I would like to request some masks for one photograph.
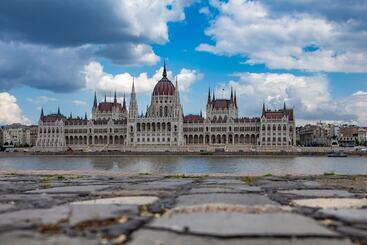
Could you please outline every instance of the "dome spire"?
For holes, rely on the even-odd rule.
[[[93,107],[96,108],[97,106],[97,99],[96,92],[95,90],[94,96],[94,100]]]
[[[41,112],[40,119],[42,120],[44,116],[44,114],[43,107],[41,108]]]
[[[210,88],[209,86],[208,93],[208,99],[207,103],[210,104],[211,102],[211,96],[210,92],[211,94]]]
[[[165,59],[164,62],[163,74],[162,74],[165,79],[167,77],[166,66]]]

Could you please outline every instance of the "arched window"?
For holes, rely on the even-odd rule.
[[[164,108],[164,116],[167,117],[168,115],[168,108],[166,105]]]
[[[159,116],[162,117],[163,115],[163,109],[161,105],[159,111]]]

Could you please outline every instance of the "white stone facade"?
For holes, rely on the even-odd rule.
[[[287,147],[295,145],[296,141],[295,123],[293,109],[284,108],[277,111],[263,110],[261,117],[249,118],[239,118],[236,93],[232,91],[230,99],[216,99],[214,92],[212,97],[209,90],[208,96],[206,116],[198,115],[184,115],[176,79],[175,86],[167,77],[165,68],[162,79],[158,82],[153,91],[150,104],[144,114],[138,115],[138,107],[134,84],[133,82],[130,100],[129,109],[127,109],[125,99],[122,105],[117,103],[116,94],[113,102],[107,102],[106,97],[103,102],[98,103],[95,95],[92,111],[92,119],[66,117],[60,113],[44,115],[42,110],[39,122],[37,145],[36,150],[41,151],[63,151],[72,150],[95,151],[189,151],[227,149],[235,151],[251,147]]]

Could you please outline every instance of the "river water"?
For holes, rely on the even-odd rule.
[[[254,157],[210,156],[21,156],[12,156],[8,157],[0,156],[0,170],[8,169],[31,170],[99,170],[129,173],[165,173],[169,174],[178,173],[200,173],[204,174],[215,173],[221,173],[257,175],[270,174],[278,175],[295,174],[322,174],[328,172],[333,172],[341,174],[367,174],[367,157],[328,158],[323,156],[289,157],[270,157],[258,156]]]

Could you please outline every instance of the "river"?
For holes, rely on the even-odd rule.
[[[99,170],[128,173],[158,173],[162,174],[187,173],[199,173],[203,174],[216,173],[259,175],[269,174],[278,175],[295,174],[299,175],[308,174],[321,174],[329,172],[334,172],[340,174],[367,174],[367,157],[360,157],[356,156],[345,158],[330,158],[323,156],[272,157],[258,156],[254,157],[210,156],[0,156],[0,170],[9,170],[9,169],[22,170]]]

